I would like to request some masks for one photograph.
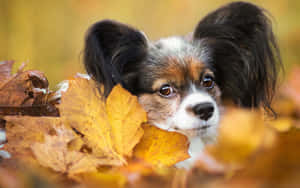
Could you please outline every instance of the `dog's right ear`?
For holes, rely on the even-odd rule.
[[[104,86],[103,95],[107,96],[115,84],[121,83],[126,89],[130,89],[130,87],[128,79],[122,79],[127,75],[134,75],[137,64],[143,61],[147,54],[147,41],[143,33],[124,24],[109,20],[103,20],[105,21],[98,22],[91,26],[86,36],[84,54],[84,65],[87,72],[92,78]],[[130,76],[131,80],[135,76]]]

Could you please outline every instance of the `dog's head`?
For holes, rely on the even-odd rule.
[[[148,113],[148,120],[153,124],[165,130],[178,131],[190,136],[199,135],[203,137],[214,137],[216,128],[219,123],[221,100],[229,99],[239,106],[248,107],[257,107],[261,105],[270,110],[270,104],[275,87],[277,74],[277,63],[280,59],[277,47],[269,20],[262,9],[252,4],[241,2],[232,3],[213,12],[200,21],[192,34],[186,37],[175,37],[165,38],[155,42],[150,42],[143,33],[129,26],[110,20],[104,20],[93,25],[88,32],[85,43],[84,60],[86,70],[94,79],[104,85],[104,96],[108,95],[114,85],[120,83],[133,94],[139,96],[139,101]]]

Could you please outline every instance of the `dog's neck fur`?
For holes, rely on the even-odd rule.
[[[176,167],[181,168],[189,169],[195,162],[198,158],[202,152],[204,148],[205,145],[203,141],[198,137],[192,137],[194,138],[189,138],[190,145],[189,146],[188,152],[190,156],[190,158],[186,160],[180,162],[175,165]]]

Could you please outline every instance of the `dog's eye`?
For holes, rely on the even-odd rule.
[[[165,97],[169,97],[173,95],[174,94],[174,90],[171,86],[166,84],[167,85],[164,85],[160,88],[159,93],[161,96]]]
[[[202,83],[205,88],[212,89],[214,86],[214,81],[212,77],[213,76],[205,76],[203,79],[203,83]]]

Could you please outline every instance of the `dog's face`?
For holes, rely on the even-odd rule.
[[[190,137],[195,136],[210,137],[215,135],[219,119],[219,109],[221,98],[220,99],[221,92],[219,87],[215,80],[214,72],[209,62],[211,57],[203,41],[188,41],[187,39],[178,37],[171,37],[148,44],[148,56],[137,69],[137,77],[138,82],[134,85],[142,92],[138,92],[139,101],[148,113],[148,121],[152,124],[157,126],[165,130],[180,132]],[[125,83],[127,81],[125,76]]]
[[[197,136],[203,137],[203,141],[215,138],[216,130],[220,118],[221,100],[230,100],[239,106],[246,107],[255,107],[262,106],[269,110],[276,83],[278,63],[280,63],[280,57],[269,20],[262,9],[252,4],[243,2],[235,2],[214,11],[201,20],[190,37],[173,37],[162,39],[156,42],[150,42],[142,32],[127,25],[109,20],[102,21],[95,24],[90,28],[85,41],[84,62],[87,72],[97,81],[103,84],[105,97],[109,94],[113,86],[119,83],[133,94],[138,96],[140,102],[148,113],[148,120],[153,124],[165,130],[181,132],[190,137]]]

